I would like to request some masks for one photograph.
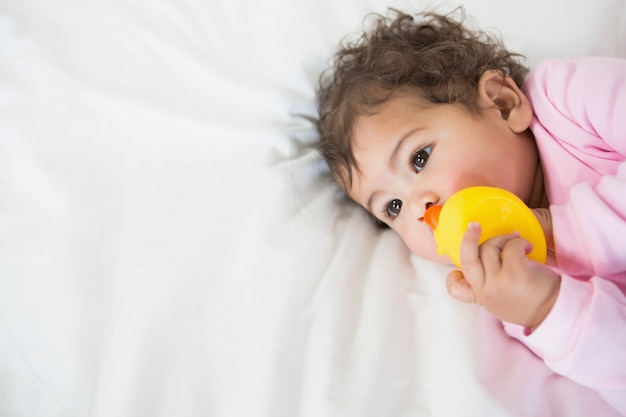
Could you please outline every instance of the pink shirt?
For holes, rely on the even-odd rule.
[[[531,71],[524,88],[535,113],[531,126],[537,142],[544,171],[547,191],[549,196],[558,266],[557,270],[561,275],[561,288],[555,305],[542,324],[528,337],[520,326],[505,323],[506,332],[520,340],[544,360],[552,370],[597,391],[622,414],[626,415],[626,282],[626,60],[611,58],[580,58],[576,59],[544,61]]]

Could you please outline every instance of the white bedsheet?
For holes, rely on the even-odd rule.
[[[477,308],[453,302],[444,291],[446,269],[412,257],[392,232],[374,229],[361,210],[344,199],[315,150],[316,83],[341,38],[360,29],[365,14],[395,6],[414,12],[436,1],[329,0],[0,0],[0,417],[127,416],[298,417],[513,416],[556,416],[552,410],[569,406],[568,416],[611,416],[615,413],[596,394],[553,374],[525,348],[503,335],[498,324]],[[531,64],[543,58],[594,54],[626,57],[626,4],[621,0],[550,0],[504,1],[474,0],[463,3],[478,25],[500,30],[509,46],[527,55]]]

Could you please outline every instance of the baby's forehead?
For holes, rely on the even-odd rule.
[[[351,171],[351,176],[349,182],[346,183],[346,187],[344,187],[344,192],[352,199],[360,205],[364,205],[362,199],[365,193],[364,190],[364,186],[367,181],[363,176],[361,172],[356,167],[352,167],[350,173]]]

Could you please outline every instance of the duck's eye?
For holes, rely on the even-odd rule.
[[[411,160],[411,164],[413,168],[416,172],[420,172],[423,169],[427,162],[431,153],[431,145],[421,149],[417,151],[412,155]]]
[[[402,205],[402,201],[398,199],[394,199],[390,201],[389,201],[386,206],[385,213],[388,217],[394,218],[398,216],[401,210]]]

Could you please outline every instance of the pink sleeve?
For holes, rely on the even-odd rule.
[[[556,372],[597,391],[622,414],[626,415],[626,297],[609,281],[595,276],[590,281],[580,281],[567,276],[563,276],[559,295],[556,304],[544,322],[531,334],[521,338],[524,343],[544,359],[547,366]]]
[[[570,189],[567,204],[549,206],[553,224],[555,245],[561,269],[565,271],[579,271],[581,275],[597,275],[605,277],[614,276],[622,290],[626,289],[626,161],[620,165],[616,174],[611,176],[604,176],[594,188],[588,183],[580,183]]]

